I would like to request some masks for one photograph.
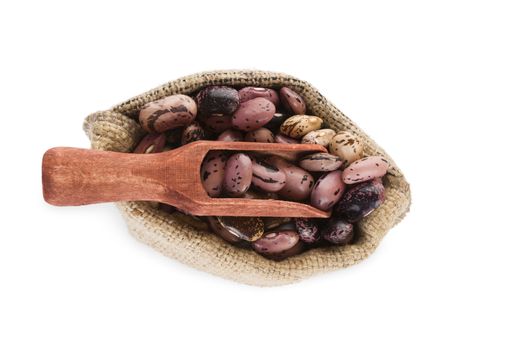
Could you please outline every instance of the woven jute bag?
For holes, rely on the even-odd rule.
[[[84,130],[88,136],[94,149],[124,152],[130,152],[144,134],[136,120],[140,109],[146,103],[174,94],[191,94],[205,86],[214,85],[278,87],[288,86],[303,96],[307,104],[309,114],[321,117],[329,127],[337,131],[348,130],[364,143],[364,155],[380,155],[387,158],[391,165],[384,179],[386,200],[380,207],[358,224],[358,240],[352,245],[317,248],[279,262],[266,259],[252,251],[235,247],[209,232],[189,218],[181,214],[171,215],[157,209],[148,202],[121,202],[116,204],[124,217],[131,234],[156,250],[187,265],[222,277],[251,285],[268,286],[288,284],[319,273],[352,266],[370,255],[388,231],[403,219],[410,206],[410,188],[402,173],[385,151],[381,148],[355,124],[308,83],[285,74],[261,71],[234,70],[198,73],[175,80],[119,104],[110,109],[89,115],[84,122]]]

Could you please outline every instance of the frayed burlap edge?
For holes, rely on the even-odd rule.
[[[394,160],[356,125],[308,83],[285,74],[260,71],[214,71],[191,75],[170,82],[124,102],[107,111],[97,112],[87,117],[84,122],[84,129],[95,149],[129,152],[143,134],[135,119],[140,109],[145,103],[176,93],[190,94],[207,85],[258,86],[270,87],[289,86],[305,98],[310,114],[322,117],[327,125],[336,130],[349,130],[365,144],[365,155],[382,155],[390,161],[391,166],[385,179],[386,200],[377,210],[359,223],[359,238],[355,244],[314,249],[277,263],[264,258],[252,251],[236,248],[204,230],[199,229],[189,221],[157,210],[148,203],[140,202],[122,202],[117,204],[124,217],[132,235],[165,255],[198,269],[226,278],[251,285],[268,286],[288,284],[316,274],[354,265],[369,256],[375,249],[388,230],[401,221],[409,209],[411,199],[409,186]]]

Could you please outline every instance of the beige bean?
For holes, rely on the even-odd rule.
[[[296,115],[289,118],[284,121],[280,128],[280,132],[290,137],[297,139],[301,138],[308,133],[312,131],[320,129],[323,122],[321,118],[315,116],[303,115]]]

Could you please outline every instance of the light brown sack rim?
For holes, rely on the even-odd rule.
[[[134,119],[144,104],[172,94],[190,94],[208,85],[255,86],[271,87],[288,86],[302,95],[307,103],[309,113],[323,118],[330,127],[336,130],[349,130],[365,143],[365,155],[380,155],[390,160],[391,166],[384,180],[386,191],[386,200],[379,208],[359,223],[360,236],[355,244],[313,249],[280,262],[275,262],[264,258],[252,251],[237,248],[206,231],[196,229],[189,224],[191,220],[167,214],[153,208],[150,204],[141,202],[125,202],[117,203],[132,235],[160,252],[185,264],[222,277],[251,285],[268,286],[288,284],[319,273],[352,266],[369,256],[376,248],[388,230],[400,222],[408,211],[411,201],[409,185],[401,172],[385,151],[381,148],[355,124],[308,83],[286,74],[262,71],[232,70],[199,73],[177,79],[126,101],[109,110],[95,113],[87,117],[84,122],[84,129],[95,149],[129,152],[144,134]]]

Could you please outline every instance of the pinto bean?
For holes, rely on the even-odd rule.
[[[340,199],[344,193],[345,185],[342,180],[341,171],[337,170],[322,175],[315,184],[311,194],[311,204],[317,208],[326,211],[333,207]]]
[[[327,153],[320,152],[311,154],[304,157],[299,161],[299,166],[304,169],[309,171],[324,172],[333,171],[339,169],[343,162],[339,157],[331,154]]]
[[[162,132],[182,126],[189,125],[195,118],[197,114],[197,106],[191,97],[179,94],[165,97],[165,98],[147,103],[139,112],[139,121],[144,130],[151,132]]]
[[[222,151],[210,151],[205,158],[201,167],[201,180],[204,188],[210,197],[217,197],[221,194],[223,186],[224,179],[225,169],[227,158],[226,154]]]
[[[232,119],[232,124],[234,128],[244,131],[251,131],[262,127],[271,120],[275,112],[275,107],[273,103],[262,97],[257,97],[240,104],[239,108],[234,112]]]
[[[242,103],[257,97],[261,97],[266,99],[273,103],[276,107],[279,103],[279,97],[276,91],[272,89],[268,88],[258,87],[246,87],[239,90],[240,102]]]
[[[253,159],[252,162],[253,177],[252,178],[252,184],[263,191],[270,192],[277,192],[285,186],[286,182],[286,176],[284,172],[278,168],[270,164],[264,160],[257,159]]]
[[[246,133],[245,136],[244,140],[248,142],[257,142],[270,143],[274,143],[274,134],[268,129],[263,127],[256,130],[252,131]]]
[[[281,103],[285,109],[289,112],[293,114],[306,114],[306,104],[303,98],[297,93],[291,89],[287,87],[282,87],[280,90],[280,99]]]
[[[237,153],[230,156],[226,163],[224,179],[224,189],[229,196],[236,197],[241,197],[248,189],[252,180],[252,163],[250,157],[243,153]]]
[[[252,244],[253,249],[260,254],[268,258],[275,260],[282,260],[286,258],[297,254],[301,252],[303,246],[301,241],[297,232],[290,230],[284,231],[269,232],[254,242]]]
[[[362,158],[351,163],[348,167],[344,169],[342,176],[343,176],[343,181],[348,184],[354,184],[381,177],[385,175],[388,169],[389,163],[385,158],[378,156],[372,156],[368,157]]]

